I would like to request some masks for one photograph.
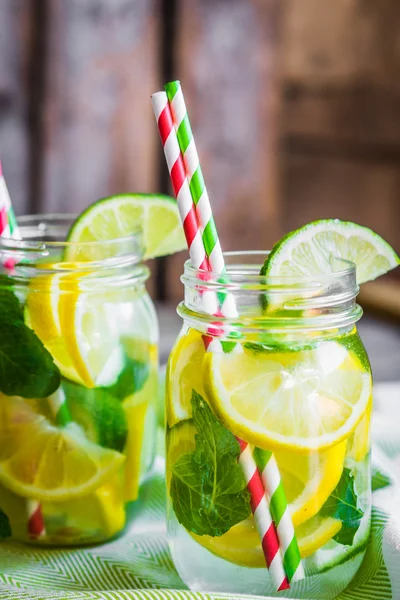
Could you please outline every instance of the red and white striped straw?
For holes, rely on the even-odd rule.
[[[237,438],[239,442],[241,452],[239,462],[242,467],[251,497],[251,507],[257,529],[259,534],[264,555],[271,578],[278,592],[291,587],[286,575],[280,549],[279,541],[276,528],[271,515],[268,501],[265,494],[265,489],[250,447],[247,443]]]
[[[194,267],[201,269],[208,270],[208,263],[197,222],[196,212],[194,207],[183,161],[176,135],[171,135],[174,127],[168,101],[165,93],[161,92],[152,96],[153,107],[156,118],[168,168],[182,223],[189,251],[190,259]]]
[[[22,239],[18,228],[5,179],[3,173],[2,166],[0,160],[0,237],[16,239]],[[41,504],[37,501],[33,499],[26,499],[27,530],[30,537],[35,539],[46,534],[44,520],[42,512]],[[3,263],[6,269],[11,270],[15,267],[15,263],[9,259]]]
[[[269,573],[274,587],[279,591],[291,587],[284,572],[282,556],[280,552],[276,528],[272,520],[268,503],[260,476],[252,454],[246,442],[239,440],[241,454],[239,460],[243,469],[248,489],[251,496],[251,506]],[[185,168],[180,150],[167,96],[164,92],[159,92],[152,95],[153,107],[173,187],[177,200],[188,245],[191,262],[196,268],[196,264],[205,264],[201,268],[209,270],[203,242],[200,255],[195,256],[198,251],[198,245],[194,246],[190,241],[198,237],[202,241],[201,231],[193,201],[191,196],[191,209],[194,213],[194,217],[190,221],[190,231],[187,230],[186,217],[188,213],[188,204],[184,207],[180,206],[181,198],[179,194],[184,185],[180,177],[181,170],[180,165]],[[204,343],[208,348],[210,340],[206,338]],[[223,256],[221,251],[220,263],[224,265]],[[213,352],[217,349],[213,341]],[[217,344],[221,347],[217,350],[222,350],[221,344]],[[185,177],[187,183],[186,170]],[[212,334],[216,336],[216,331]]]
[[[170,81],[164,86],[167,94],[179,146],[183,157],[190,189],[195,207],[205,250],[212,272],[221,273],[225,271],[224,259],[200,162],[180,81]],[[304,571],[302,566],[300,553],[295,534],[290,511],[276,460],[271,452],[265,452],[255,448],[253,453],[264,487],[273,520],[277,530],[285,571],[289,581],[295,581],[304,577]],[[234,318],[238,316],[234,294],[208,292],[208,298],[203,294],[203,309],[210,314],[216,314],[227,317]],[[222,352],[220,341],[215,340],[207,346],[208,350]],[[219,331],[212,334],[209,328],[209,339],[215,336],[228,333],[228,329],[219,325]],[[210,297],[217,306],[210,312]],[[235,346],[234,351],[238,352],[243,351],[241,344]]]

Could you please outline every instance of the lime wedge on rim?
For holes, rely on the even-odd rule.
[[[186,249],[186,243],[180,219],[177,203],[173,198],[165,195],[141,194],[121,194],[98,200],[92,204],[80,215],[72,226],[67,237],[67,242],[75,243],[67,248],[64,259],[68,261],[76,261],[83,262],[93,260],[93,247],[89,243],[86,250],[83,243],[116,240],[127,238],[139,230],[142,232],[142,240],[145,252],[144,258],[147,259],[171,254]],[[95,258],[99,260],[109,256],[109,249],[105,246],[97,249]],[[113,254],[118,254],[117,250],[113,244]]]
[[[356,265],[357,283],[361,284],[376,278],[399,265],[400,259],[391,246],[377,234],[370,229],[351,222],[346,222],[335,219],[326,219],[313,222],[287,234],[276,244],[262,267],[260,274],[265,276],[302,277],[331,273],[333,269],[332,258],[347,259]]]

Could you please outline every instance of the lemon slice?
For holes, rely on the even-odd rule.
[[[111,291],[105,293],[103,289],[86,291],[87,282],[86,277],[76,273],[69,273],[64,276],[62,283],[68,291],[59,296],[59,313],[61,332],[67,349],[79,376],[87,387],[106,386],[113,383],[122,369],[124,358],[120,338],[119,324],[115,314],[116,304],[123,301],[119,292]]]
[[[167,423],[171,427],[180,421],[191,418],[191,398],[193,389],[204,397],[202,370],[202,365],[205,352],[204,345],[201,334],[194,330],[190,329],[183,336],[179,338],[170,355],[167,368],[167,379],[166,401]]]
[[[234,526],[226,533],[220,537],[202,536],[195,534],[190,534],[197,542],[215,555],[228,561],[238,565],[253,568],[265,568],[265,559],[257,530],[254,523],[254,519],[251,517]],[[317,516],[298,527],[295,531],[301,557],[306,558],[321,548],[337,534],[342,526],[341,521],[330,517],[324,518]]]
[[[121,474],[117,473],[105,484],[87,496],[63,502],[48,502],[42,503],[42,511],[46,527],[46,536],[40,543],[70,545],[100,541],[113,536],[123,529],[126,519],[123,495],[123,484]]]
[[[83,276],[79,273],[70,272],[38,276],[32,283],[25,309],[25,321],[36,333],[50,352],[61,372],[66,378],[89,387],[112,384],[122,369],[124,359],[120,339],[118,320],[115,316],[115,306],[117,301],[120,306],[125,300],[129,301],[129,291],[85,291],[88,273]],[[70,263],[69,268],[75,267]]]
[[[299,526],[295,531],[299,546],[300,553],[302,558],[310,556],[315,552],[322,547],[338,533],[342,527],[342,523],[340,520],[329,517],[325,517],[315,516],[315,517]]]
[[[144,441],[144,437],[146,429],[146,418],[149,406],[154,400],[158,391],[158,376],[156,372],[150,373],[144,386],[141,390],[127,397],[123,402],[123,407],[127,418],[128,428],[128,435],[125,450],[126,459],[125,468],[125,497],[126,501],[134,501],[138,498],[140,479],[142,469],[144,449],[145,445]]]
[[[64,275],[60,274],[52,275],[40,275],[30,282],[30,291],[27,296],[24,316],[26,324],[36,333],[52,356],[61,373],[67,378],[78,383],[82,383],[66,347],[65,341],[62,336],[59,311],[60,284]]]
[[[275,457],[277,461],[282,480],[283,486],[292,516],[293,525],[297,527],[317,514],[339,482],[343,469],[347,443],[344,441],[324,451],[316,452],[305,455],[283,450],[275,452]]]
[[[18,495],[44,501],[64,501],[86,495],[104,484],[115,473],[120,469],[125,460],[123,455],[115,451],[103,448],[87,440],[81,428],[77,424],[72,423],[63,428],[57,428],[22,399],[17,397],[0,396],[0,483]]]
[[[371,415],[373,406],[372,397],[371,398],[366,411],[362,419],[355,429],[348,441],[347,450],[347,457],[352,459],[357,462],[359,462],[363,460],[370,450],[371,443],[370,434]]]
[[[195,436],[197,432],[192,420],[190,418],[189,420],[181,421],[171,429],[167,429],[166,444],[167,465],[166,472],[166,482],[167,492],[169,492],[172,468],[177,460],[183,455],[195,451]]]
[[[364,415],[371,393],[371,377],[362,368],[356,357],[347,351],[345,347],[333,341],[320,343],[315,349],[289,353],[229,354],[219,353],[206,353],[203,362],[204,384],[208,399],[216,415],[228,429],[238,436],[257,447],[273,450],[286,448],[301,452],[324,449],[339,443],[350,435]]]
[[[46,535],[40,539],[40,544],[52,545],[57,544],[80,544],[101,541],[114,535],[123,529],[125,525],[125,511],[122,487],[122,478],[118,472],[105,484],[88,495],[66,501],[48,502],[41,502],[41,509],[46,527]],[[26,519],[26,498],[17,495],[0,485],[0,507],[9,518],[14,539],[26,542],[31,542],[27,528]]]

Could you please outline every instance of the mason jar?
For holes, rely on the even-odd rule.
[[[154,454],[156,402],[158,390],[158,326],[154,307],[145,286],[150,270],[144,265],[140,231],[125,239],[75,244],[65,242],[66,235],[74,219],[68,216],[37,216],[18,219],[22,240],[0,239],[0,515],[9,535],[14,539],[28,543],[66,546],[101,542],[110,539],[125,528],[130,503],[138,501],[140,485],[152,465]]]
[[[346,587],[361,565],[369,536],[371,505],[370,456],[371,374],[369,361],[355,325],[363,313],[355,301],[358,290],[354,265],[344,260],[334,260],[333,273],[303,278],[261,277],[259,273],[267,253],[237,252],[225,254],[227,269],[223,275],[206,273],[186,263],[182,278],[186,297],[177,310],[184,324],[171,353],[167,369],[166,436],[168,533],[173,560],[182,579],[192,590],[302,598],[334,598]],[[283,580],[277,579],[282,568]]]

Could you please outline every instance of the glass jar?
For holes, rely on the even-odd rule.
[[[154,307],[144,285],[150,272],[142,262],[141,233],[137,232],[127,239],[73,244],[64,241],[73,219],[67,216],[21,217],[19,226],[23,241],[0,238],[0,436],[0,515],[12,538],[23,542],[50,545],[75,545],[102,542],[119,533],[126,526],[129,503],[137,501],[140,484],[151,466],[154,456],[156,401],[158,390],[158,327]]]
[[[275,560],[282,561],[289,579],[304,570],[304,578],[292,580],[290,588],[278,596],[301,598],[334,598],[347,586],[362,562],[369,534],[371,505],[370,458],[371,373],[368,358],[355,326],[362,313],[355,300],[358,290],[353,263],[334,259],[333,273],[311,278],[268,278],[258,275],[267,253],[226,253],[227,272],[222,275],[203,273],[186,263],[183,278],[186,299],[177,307],[184,325],[171,353],[167,371],[167,430],[166,434],[168,529],[172,558],[182,579],[192,590],[269,595],[277,594],[277,585],[268,572],[259,534],[265,533],[258,508],[252,513],[264,497],[256,498],[248,466],[257,464],[269,510],[279,524],[277,531],[280,548]],[[267,458],[275,459],[279,474],[272,477]],[[291,522],[294,526],[294,539],[287,555],[288,538]],[[280,492],[270,501],[280,482]]]

